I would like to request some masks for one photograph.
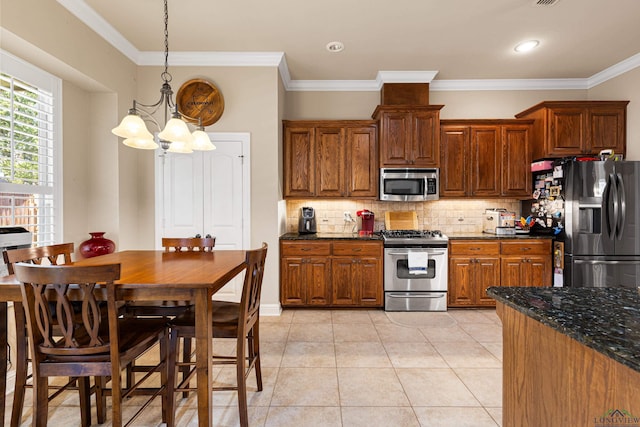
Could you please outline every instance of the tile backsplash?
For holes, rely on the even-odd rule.
[[[356,219],[356,211],[366,209],[372,211],[375,216],[375,231],[380,230],[384,228],[385,211],[416,211],[419,225],[422,229],[439,230],[446,234],[465,232],[482,232],[482,219],[485,209],[502,208],[515,212],[518,219],[522,210],[520,200],[507,199],[465,200],[460,199],[452,200],[448,199],[428,202],[383,202],[372,200],[328,200],[310,199],[308,200],[290,200],[286,201],[287,211],[287,232],[297,232],[300,207],[309,206],[315,208],[317,223],[317,231],[323,233],[352,232],[355,224],[344,221],[344,212],[350,212],[353,218]]]

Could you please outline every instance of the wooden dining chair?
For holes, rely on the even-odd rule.
[[[237,386],[214,387],[214,390],[237,390],[240,422],[241,427],[248,427],[248,420],[246,386],[246,381],[252,369],[255,370],[258,392],[263,390],[260,359],[259,330],[259,317],[260,299],[263,275],[268,246],[265,242],[260,249],[246,251],[246,270],[241,299],[240,303],[213,300],[213,338],[232,338],[236,340],[236,354],[232,356],[214,356],[213,364],[235,364]],[[170,321],[170,339],[168,383],[170,400],[175,392],[187,392],[194,389],[189,386],[189,379],[195,373],[194,364],[190,359],[176,360],[178,347],[180,338],[195,338],[195,314],[193,310],[189,310]],[[188,365],[191,374],[177,385],[175,377],[176,370]]]
[[[16,356],[14,394],[11,421],[11,426],[20,426],[24,403],[26,388],[32,388],[30,381],[31,375],[27,373],[30,360],[28,356],[28,344],[25,314],[22,303],[14,302],[14,312],[16,328]],[[9,274],[14,274],[14,264],[20,262],[56,265],[71,263],[74,250],[74,243],[63,243],[54,245],[24,248],[3,251],[3,257]],[[53,391],[49,399],[53,399],[66,389],[77,389],[75,378],[71,378],[64,386],[55,385],[50,387]],[[90,414],[84,411],[85,407],[81,406],[82,426],[90,424]],[[54,330],[58,331],[55,313],[53,317]],[[88,395],[83,396],[81,392],[80,400],[89,399]],[[55,304],[51,308],[55,312]]]
[[[137,302],[127,302],[124,310],[126,316],[135,317],[162,317],[171,318],[181,314],[190,307],[189,303],[182,301],[139,301]],[[195,251],[212,252],[215,245],[216,237],[189,237],[187,238],[162,238],[162,246],[166,252],[191,252]],[[148,372],[149,366],[133,364],[127,367],[127,383],[129,387],[135,380],[135,372]],[[184,358],[191,354],[192,350],[191,340],[186,338],[183,342],[183,348]],[[185,378],[188,373],[188,369],[184,368],[182,371]]]
[[[178,252],[187,251],[205,251],[212,252],[215,246],[216,237],[207,237],[203,238],[197,237],[191,238],[162,238],[162,245],[166,252],[174,251]]]
[[[116,282],[120,276],[120,264],[92,266],[51,266],[33,265],[18,263],[14,267],[16,278],[20,283],[26,316],[30,347],[33,356],[34,398],[33,427],[43,427],[47,426],[48,408],[48,377],[67,376],[77,377],[81,389],[88,389],[90,376],[97,377],[96,398],[106,408],[106,396],[111,394],[112,420],[113,427],[122,427],[122,407],[123,399],[137,393],[146,377],[129,389],[124,391],[121,381],[121,369],[159,343],[161,359],[154,371],[160,373],[161,385],[150,399],[162,395],[162,421],[173,427],[173,399],[167,399],[167,363],[168,334],[166,322],[160,319],[121,318],[116,300]],[[99,286],[106,295],[108,316],[105,320],[95,292]],[[53,334],[51,306],[51,301],[55,301],[60,337]],[[106,414],[98,409],[98,423],[105,423]],[[73,300],[81,302],[81,316],[77,315]],[[133,418],[149,405],[143,404]],[[89,407],[89,401],[81,401],[82,405]],[[108,377],[111,384],[111,388],[106,388]],[[49,300],[52,294],[55,300]]]

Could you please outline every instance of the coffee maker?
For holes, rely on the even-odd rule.
[[[300,213],[298,233],[303,234],[312,234],[317,232],[317,225],[316,221],[315,212],[312,207],[302,207]]]
[[[355,212],[358,218],[359,226],[359,235],[372,235],[374,230],[374,226],[375,222],[374,221],[375,217],[374,213],[366,209]]]

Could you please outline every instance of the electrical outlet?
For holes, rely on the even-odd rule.
[[[344,213],[344,221],[347,222],[353,222],[353,219],[350,212],[346,211]]]

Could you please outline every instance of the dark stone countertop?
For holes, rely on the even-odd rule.
[[[499,235],[487,233],[480,232],[474,233],[470,233],[460,232],[458,233],[447,233],[447,235],[450,240],[493,240],[516,239],[553,239],[553,236],[547,235],[534,235],[526,234],[504,235]]]
[[[308,234],[290,233],[286,233],[280,236],[280,240],[353,240],[367,240],[382,241],[382,237],[378,234],[360,236],[358,233],[320,233]]]
[[[489,287],[486,293],[498,301],[587,346],[622,364],[640,372],[640,291],[626,288],[581,288],[517,287]]]

